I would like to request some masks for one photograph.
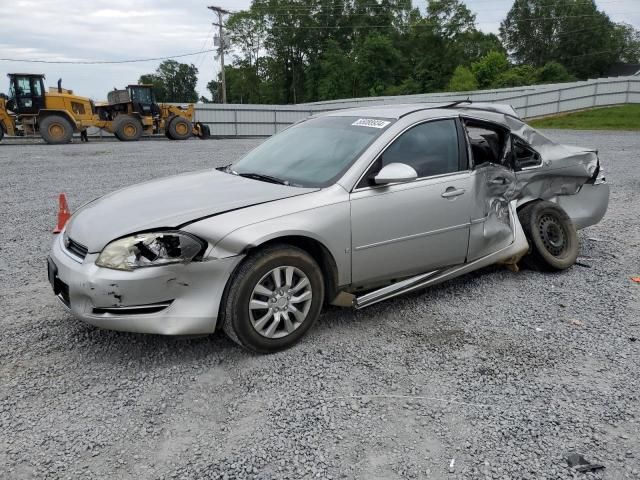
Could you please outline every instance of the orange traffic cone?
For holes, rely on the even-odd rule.
[[[60,233],[64,228],[67,222],[71,216],[71,213],[68,208],[66,197],[65,193],[60,193],[59,198],[59,205],[57,226],[53,231],[54,235]]]

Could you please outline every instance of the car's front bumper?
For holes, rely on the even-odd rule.
[[[88,254],[83,260],[66,250],[60,235],[54,240],[50,259],[54,265],[56,292],[62,301],[76,317],[90,324],[107,329],[135,332],[171,335],[183,335],[212,333],[215,329],[220,303],[226,283],[234,269],[242,259],[242,256],[163,266],[143,268],[131,272],[102,268],[95,265],[97,254]]]

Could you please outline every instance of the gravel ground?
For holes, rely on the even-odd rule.
[[[0,294],[0,478],[244,478],[473,479],[640,478],[640,340],[640,287],[629,279],[640,274],[640,201],[640,135],[634,133],[553,131],[549,134],[562,142],[599,147],[612,189],[611,207],[603,223],[581,232],[582,264],[558,275],[490,268],[425,291],[394,299],[358,312],[330,307],[304,341],[287,352],[266,356],[250,355],[220,334],[192,340],[103,331],[73,320],[55,300],[46,280],[45,262],[55,218],[57,193],[66,191],[72,208],[118,187],[152,178],[229,163],[260,140],[72,144],[64,146],[0,145]],[[577,474],[567,467],[565,456],[574,451],[607,467],[597,474]]]

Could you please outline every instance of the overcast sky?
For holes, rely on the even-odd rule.
[[[118,60],[169,56],[211,48],[214,14],[205,7],[210,4],[205,0],[87,0],[14,0],[4,1],[0,9],[0,58],[16,58],[54,60]],[[114,65],[58,65],[0,61],[0,91],[7,91],[7,81],[3,73],[14,72],[46,73],[48,85],[54,85],[59,77],[63,77],[63,85],[79,94],[99,100],[105,99],[107,91],[136,82],[141,74],[153,72],[160,62],[154,61],[141,63]],[[484,31],[495,32],[514,0],[466,0],[467,5],[477,16],[478,27]],[[607,12],[614,21],[630,23],[640,29],[640,0],[596,0],[599,7]],[[217,73],[213,52],[177,60],[197,65],[199,72],[198,94],[208,96],[205,86]],[[246,8],[251,0],[210,0],[216,5],[232,10]],[[414,0],[414,4],[424,7],[426,0]]]

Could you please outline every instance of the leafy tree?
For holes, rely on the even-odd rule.
[[[161,63],[154,74],[150,74],[142,75],[139,79],[139,83],[148,83],[153,84],[156,98],[158,102],[196,102],[198,99],[198,95],[195,89],[197,82],[197,76],[198,70],[192,63],[191,65],[180,63],[174,60],[166,60]]]
[[[484,88],[489,88],[494,84],[500,75],[505,73],[509,68],[509,63],[506,56],[503,53],[492,51],[476,62],[472,63],[471,70],[477,80],[479,87]]]
[[[619,61],[627,63],[640,63],[640,30],[636,29],[632,26],[624,23],[616,25],[615,30],[615,35],[619,50]]]
[[[546,64],[536,72],[536,83],[557,83],[573,81],[576,78],[569,74],[566,68],[560,63],[552,61]]]
[[[328,40],[317,64],[318,68],[317,75],[318,87],[318,100],[324,100],[346,98],[353,96],[354,92],[354,71],[351,59],[335,40]]]
[[[220,85],[218,81],[216,80],[212,80],[207,83],[206,87],[209,92],[210,92],[212,101],[214,103],[219,103],[220,101],[219,95],[220,91]]]
[[[507,88],[531,85],[537,83],[538,75],[538,71],[533,67],[529,65],[522,65],[513,67],[499,74],[491,85],[492,88]]]
[[[360,46],[355,50],[355,63],[356,87],[355,92],[356,96],[371,96],[382,95],[387,88],[395,84],[398,78],[398,66],[402,61],[402,57],[400,51],[396,49],[389,37],[377,33],[373,33],[366,37]]]
[[[582,78],[597,76],[601,74],[621,57],[620,35],[616,35],[617,27],[604,12],[599,11],[594,0],[565,0],[557,2],[546,0],[516,0],[500,27],[500,35],[508,51],[518,63],[541,67],[551,61],[556,61],[566,66],[570,72]]]
[[[468,68],[463,66],[458,66],[455,70],[453,75],[448,84],[447,90],[452,92],[469,91],[476,90],[478,87],[478,83],[476,78],[472,71]]]

